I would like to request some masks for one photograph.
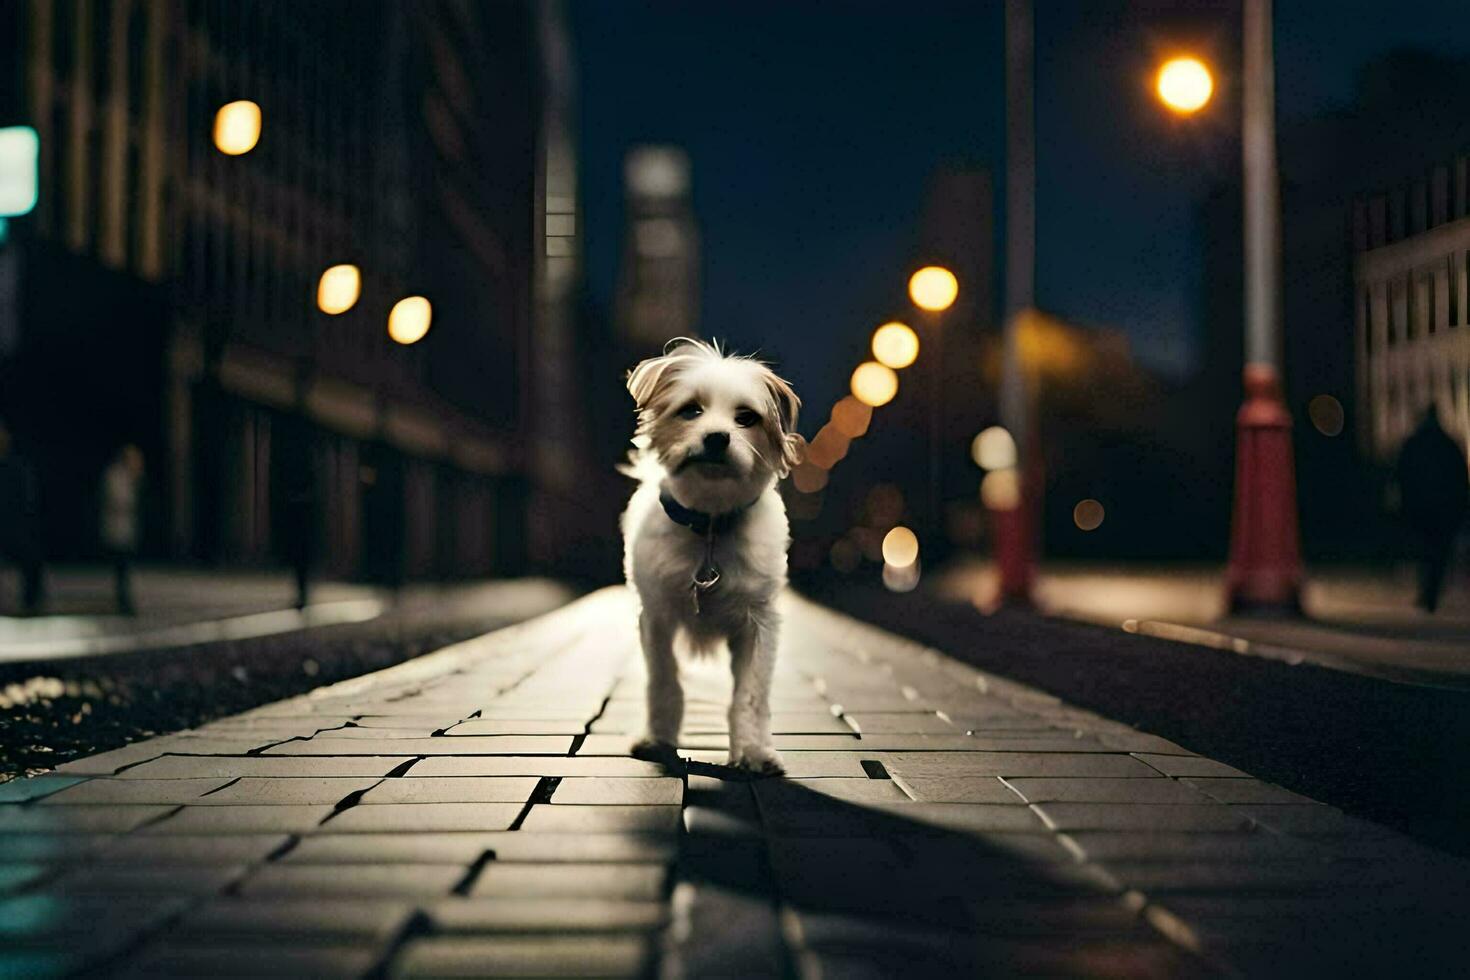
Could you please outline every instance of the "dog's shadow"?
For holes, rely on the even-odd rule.
[[[674,882],[688,894],[689,938],[679,950],[686,972],[692,975],[755,976],[806,975],[808,968],[790,961],[793,944],[816,952],[828,977],[861,967],[861,975],[928,976],[1035,970],[1048,974],[1095,974],[1104,941],[1115,958],[1120,941],[1130,954],[1114,963],[1115,972],[1135,976],[1181,975],[1201,971],[1126,909],[1118,888],[1076,862],[1050,831],[985,833],[957,830],[903,814],[902,792],[891,794],[895,803],[868,805],[836,798],[789,779],[757,776],[726,766],[683,760],[667,768],[686,779],[685,824]],[[879,762],[864,768],[887,778]]]

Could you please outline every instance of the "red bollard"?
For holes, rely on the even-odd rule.
[[[1249,610],[1299,613],[1302,573],[1290,415],[1284,403],[1279,376],[1271,364],[1247,364],[1244,371],[1245,400],[1237,416],[1237,450],[1235,491],[1226,595],[1232,612]]]

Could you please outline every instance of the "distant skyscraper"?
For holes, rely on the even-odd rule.
[[[699,239],[690,196],[691,182],[689,156],[680,148],[669,146],[637,146],[625,158],[626,223],[617,297],[617,321],[622,341],[634,349],[660,346],[671,337],[694,334],[697,328],[699,284]]]

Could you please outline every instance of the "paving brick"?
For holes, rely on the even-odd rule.
[[[241,886],[240,893],[246,897],[319,895],[328,896],[409,898],[446,896],[466,874],[465,868],[455,864],[415,864],[403,863],[379,865],[357,864],[319,865],[277,863],[257,870]]]
[[[284,743],[266,750],[263,754],[273,756],[404,755],[540,755],[563,756],[569,752],[573,741],[572,736],[446,736],[434,738],[370,739],[314,739]]]
[[[1331,851],[1305,842],[1291,841],[1257,828],[1251,830],[1227,832],[1197,832],[1157,830],[1144,833],[1133,831],[1073,831],[1065,835],[1089,860],[1106,862],[1117,861],[1166,861],[1183,860],[1256,862],[1311,857],[1327,859]]]
[[[118,775],[122,779],[146,778],[241,777],[311,778],[326,777],[382,776],[413,760],[414,756],[365,756],[290,758],[244,757],[198,757],[169,755],[131,768]]]
[[[99,864],[166,865],[238,865],[259,863],[285,845],[291,839],[289,834],[207,834],[193,835],[171,834],[134,834],[122,836],[97,850],[95,858]]]
[[[585,715],[560,704],[524,705],[498,705],[492,702],[481,711],[480,719],[504,719],[516,721],[527,721],[542,720],[579,723],[583,725],[597,713],[595,707]]]
[[[1272,784],[1253,779],[1228,778],[1187,777],[1179,781],[1220,802],[1226,803],[1263,804],[1313,804],[1315,801]]]
[[[1275,860],[1268,862],[1213,862],[1190,860],[1177,862],[1109,862],[1106,869],[1130,887],[1153,896],[1177,892],[1200,893],[1220,892],[1233,893],[1294,893],[1337,894],[1346,906],[1353,888],[1368,888],[1358,869],[1319,861]]]
[[[189,901],[179,895],[131,896],[65,894],[44,890],[0,900],[0,948],[22,942],[42,942],[52,940],[85,943],[89,938],[104,939],[103,946],[112,941],[125,941],[151,928],[182,910]]]
[[[551,799],[552,804],[651,804],[678,805],[682,803],[684,792],[682,779],[671,777],[615,778],[593,777],[571,777],[562,779]]]
[[[966,730],[958,727],[935,713],[907,712],[896,713],[863,712],[848,714],[848,719],[866,739],[869,735],[886,734],[931,734],[964,735]]]
[[[765,977],[785,975],[789,959],[783,935],[782,921],[767,891],[704,880],[679,882],[672,901],[680,911],[679,928],[666,938],[665,955],[683,968],[687,976]]]
[[[638,936],[617,935],[588,937],[438,937],[414,940],[401,951],[388,972],[391,977],[477,977],[494,976],[529,977],[638,977],[646,973],[651,957],[650,941]]]
[[[1379,825],[1347,816],[1334,808],[1319,804],[1271,804],[1267,805],[1243,805],[1229,807],[1235,811],[1247,815],[1269,829],[1288,835],[1307,837],[1377,838],[1387,836],[1389,832]]]
[[[360,805],[343,811],[326,825],[332,833],[367,832],[451,832],[507,830],[520,812],[523,805],[513,803],[399,803],[388,805]]]
[[[1038,816],[1019,802],[1015,805],[919,803],[895,804],[871,804],[861,807],[767,809],[763,811],[767,833],[778,836],[874,836],[935,833],[947,831],[1029,831],[1044,832],[1046,828]]]
[[[436,714],[432,715],[387,716],[362,716],[351,719],[352,724],[359,729],[396,729],[409,728],[420,729],[425,732],[430,732],[447,729],[463,721],[462,715]]]
[[[1135,731],[1119,732],[1104,731],[1097,736],[1102,743],[1114,749],[1131,752],[1141,752],[1165,755],[1194,756],[1187,749],[1161,737]]]
[[[124,833],[171,813],[175,806],[130,805],[98,806],[84,805],[28,805],[0,805],[0,834],[69,834]]]
[[[186,977],[310,977],[314,980],[333,980],[360,977],[370,969],[381,954],[377,950],[355,943],[298,945],[245,943],[230,944],[208,941],[193,944],[180,941],[157,944],[143,951],[117,976],[129,978]]]
[[[569,720],[482,718],[457,723],[447,730],[446,734],[451,736],[478,735],[579,735],[585,732],[585,720]]]
[[[529,800],[539,781],[535,776],[465,777],[423,778],[409,776],[381,781],[361,799],[364,804],[507,802],[524,803]]]
[[[218,806],[227,805],[335,805],[345,798],[374,786],[380,781],[378,777],[322,777],[314,779],[287,779],[267,777],[245,777],[207,796],[192,802],[198,805]]]
[[[560,934],[653,932],[661,930],[668,924],[669,914],[666,904],[661,901],[559,895],[554,898],[537,898],[522,896],[445,899],[428,906],[425,910],[436,933],[502,933],[516,935],[531,933],[553,933]]]
[[[501,863],[497,861],[486,865],[469,893],[476,897],[588,897],[630,899],[650,901],[662,898],[668,870],[665,864],[655,864]]]
[[[420,739],[433,737],[439,726],[427,724],[419,727],[379,728],[345,727],[320,731],[313,736],[315,740],[359,739],[368,740],[389,740]]]
[[[452,757],[426,758],[416,763],[406,774],[411,777],[446,776],[510,776],[514,775],[612,777],[655,777],[667,774],[665,768],[655,763],[629,758],[603,757],[547,757]]]
[[[502,836],[494,845],[497,864],[525,861],[529,862],[634,863],[666,863],[673,860],[677,853],[677,840],[662,833],[625,832],[573,834],[516,832]]]
[[[935,776],[894,776],[893,781],[901,786],[913,799],[923,802],[962,803],[987,803],[1008,804],[1022,802],[1022,798],[996,776],[962,776],[953,777]]]
[[[665,862],[673,859],[676,851],[675,841],[660,835],[630,834],[525,834],[513,832],[355,833],[340,834],[320,832],[302,839],[283,859],[287,863],[449,863],[469,866],[489,850],[495,853],[497,862]]]
[[[505,835],[497,832],[371,833],[331,833],[324,830],[302,838],[280,861],[289,864],[453,864],[466,867],[494,848],[496,840]]]
[[[302,833],[312,830],[333,811],[331,806],[287,805],[226,805],[222,806],[187,806],[169,818],[146,828],[144,832],[152,834]]]
[[[532,807],[521,827],[522,832],[591,833],[626,832],[657,833],[676,833],[680,824],[680,808],[676,806],[648,805],[561,805],[545,804]]]
[[[911,798],[892,780],[838,777],[813,779],[761,780],[752,784],[756,796],[764,806],[791,808],[814,807],[830,807],[833,800],[861,803],[888,802],[911,802]]]
[[[1237,809],[1219,804],[1173,804],[1079,803],[1060,802],[1038,804],[1035,808],[1043,814],[1051,827],[1064,831],[1078,830],[1193,831],[1222,831],[1251,829],[1253,822],[1249,816]]]
[[[221,777],[212,778],[170,779],[163,780],[96,778],[45,798],[40,805],[86,804],[91,805],[145,804],[181,804],[195,802],[202,796],[225,785],[230,779]]]
[[[181,895],[196,896],[217,894],[241,877],[247,870],[241,865],[151,867],[127,865],[99,865],[74,869],[48,883],[47,891],[61,895],[176,896]]]
[[[87,954],[72,947],[49,946],[24,948],[0,949],[0,976],[32,979],[69,977],[81,972],[88,962]]]
[[[84,781],[89,777],[83,776],[40,775],[30,778],[18,778],[0,784],[0,804],[22,803],[51,795]]]
[[[0,863],[0,894],[11,894],[32,886],[55,873],[55,866],[39,863]]]
[[[169,751],[176,741],[168,738],[158,738],[132,744],[116,749],[69,762],[58,767],[56,771],[63,775],[111,775],[123,767],[134,765],[158,757]]]
[[[88,860],[97,852],[119,838],[112,834],[5,833],[0,839],[4,860],[53,864],[75,863]]]
[[[200,756],[239,756],[248,754],[283,741],[282,737],[267,735],[252,737],[235,737],[231,738],[195,736],[185,733],[169,737],[167,747],[169,753]]]
[[[888,752],[880,756],[890,772],[906,776],[1019,776],[1159,777],[1159,772],[1138,759],[1125,754],[1091,754],[976,751],[959,755],[911,752]]]
[[[1005,781],[1029,803],[1071,802],[1090,803],[1176,804],[1212,802],[1210,798],[1185,785],[1170,779],[1099,778],[1085,777],[1059,778],[1055,777],[1016,777]]]
[[[264,898],[224,898],[209,903],[187,915],[172,933],[181,942],[279,941],[286,940],[386,942],[401,931],[414,912],[415,900],[403,900],[313,895],[308,898],[294,898],[273,894]]]
[[[1134,753],[1135,757],[1166,775],[1177,777],[1191,776],[1237,778],[1247,778],[1249,775],[1217,761],[1197,756],[1177,756],[1146,753]]]
[[[687,835],[729,838],[759,838],[762,832],[761,821],[755,811],[734,813],[708,806],[686,805],[682,812],[683,824]]]

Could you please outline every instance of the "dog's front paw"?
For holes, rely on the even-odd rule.
[[[769,745],[753,743],[732,745],[728,761],[730,767],[744,770],[758,775],[769,776],[777,776],[785,773],[785,765],[779,753]]]
[[[677,746],[671,743],[657,740],[651,737],[645,737],[633,743],[630,753],[634,758],[661,764],[669,767],[676,768],[682,764],[678,754]]]

